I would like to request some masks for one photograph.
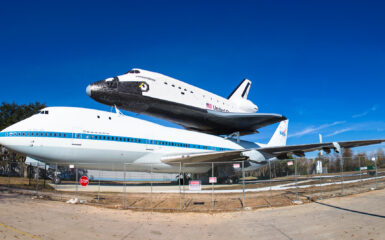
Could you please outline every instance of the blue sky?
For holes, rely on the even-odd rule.
[[[23,103],[39,101],[51,106],[76,106],[108,110],[109,108],[94,101],[86,95],[85,88],[89,83],[126,72],[133,67],[159,72],[227,97],[243,78],[249,78],[253,83],[248,97],[259,106],[260,112],[281,113],[290,119],[288,144],[298,144],[318,142],[318,133],[323,134],[325,141],[385,138],[385,2],[380,1],[147,1],[7,1],[2,3],[0,10],[0,72],[2,87],[0,101]],[[276,126],[261,129],[261,134],[245,137],[249,140],[267,142]],[[175,126],[166,122],[143,116],[138,117],[170,126]],[[362,149],[371,151],[379,147],[375,146]]]

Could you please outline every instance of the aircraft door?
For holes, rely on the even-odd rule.
[[[80,130],[78,129],[80,128],[74,128],[72,134],[72,145],[81,146],[82,144],[82,134]]]
[[[161,148],[160,143],[161,143],[160,141],[152,140],[148,140],[147,144],[146,145],[146,150],[149,151],[160,150]]]

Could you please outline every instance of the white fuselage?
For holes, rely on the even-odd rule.
[[[139,119],[108,112],[81,108],[63,107],[52,107],[41,110],[42,112],[9,127],[0,133],[0,143],[13,150],[47,163],[55,163],[60,165],[73,164],[78,167],[91,169],[120,170],[124,169],[132,171],[177,172],[180,167],[179,164],[175,165],[166,164],[161,161],[161,157],[185,153],[220,151],[249,148],[258,148],[258,144],[242,141],[238,143],[233,140],[202,133],[166,127]],[[185,172],[198,173],[206,172],[211,166],[201,164],[199,165],[184,166]]]
[[[250,101],[246,99],[238,99],[230,101],[230,100],[184,82],[159,73],[149,71],[140,69],[134,69],[139,73],[130,73],[131,71],[123,75],[117,76],[120,82],[146,82],[149,88],[148,91],[143,91],[142,95],[156,99],[168,101],[199,108],[223,112],[250,113],[258,112],[258,107]]]

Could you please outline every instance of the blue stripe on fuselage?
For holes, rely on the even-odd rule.
[[[11,131],[9,132],[0,132],[0,137],[32,137],[55,138],[80,139],[88,140],[103,141],[125,142],[143,144],[156,145],[174,147],[198,149],[206,150],[219,151],[233,150],[233,149],[217,147],[213,146],[201,145],[193,144],[178,142],[174,142],[159,140],[138,138],[130,137],[116,136],[95,134],[81,133],[56,132],[38,131]]]

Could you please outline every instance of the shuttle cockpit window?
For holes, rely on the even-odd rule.
[[[106,79],[106,83],[109,88],[117,88],[117,82],[120,80],[116,77],[112,78],[111,78],[107,80]]]
[[[126,73],[137,74],[141,72],[138,70],[131,70],[128,72]]]

